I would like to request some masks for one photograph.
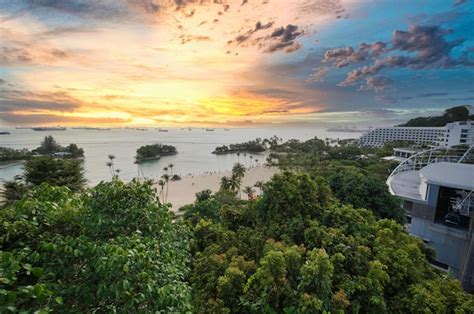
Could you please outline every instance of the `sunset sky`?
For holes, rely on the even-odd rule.
[[[347,123],[376,120],[394,121],[418,115],[435,113],[452,106],[474,104],[474,1],[458,0],[382,0],[376,1],[354,0],[228,0],[0,0],[0,125],[145,125],[149,126],[220,125],[238,126],[268,123],[294,124],[307,123]]]

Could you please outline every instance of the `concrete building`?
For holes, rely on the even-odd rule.
[[[426,144],[436,146],[446,146],[448,147],[456,145],[465,144],[470,145],[474,144],[474,123],[470,121],[463,121],[461,122],[448,123],[445,127],[395,127],[377,128],[361,136],[358,141],[360,146],[366,146],[379,147],[383,146],[385,142],[396,141],[409,141],[418,144]]]
[[[473,145],[474,143],[474,121],[464,121],[462,122],[458,122],[450,123],[445,126],[445,130],[435,142],[435,146],[445,146],[449,147],[462,144]]]
[[[388,127],[384,128],[376,128],[363,135],[359,139],[359,146],[365,146],[380,147],[384,145],[385,142],[396,141],[409,141],[418,144],[432,144],[442,135],[445,130],[445,127]]]
[[[460,279],[465,290],[474,291],[474,243],[473,239],[474,223],[474,163],[474,146],[465,147],[451,148],[439,147],[413,155],[400,164],[392,173],[387,181],[391,193],[402,198],[404,207],[410,220],[408,227],[410,234],[421,239],[436,251],[436,256],[433,264],[448,271],[456,278]]]

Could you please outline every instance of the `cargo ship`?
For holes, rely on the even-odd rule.
[[[37,131],[64,131],[67,129],[64,127],[33,127],[32,130]]]

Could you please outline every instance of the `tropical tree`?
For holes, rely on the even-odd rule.
[[[0,193],[2,197],[5,204],[8,204],[20,199],[27,193],[29,189],[28,185],[24,181],[24,177],[20,175],[16,175],[13,180],[7,181],[3,183],[3,189]]]
[[[159,187],[160,185],[161,191],[160,189],[160,194],[162,198],[162,203],[166,202],[165,201],[164,196],[164,187],[166,184],[167,183],[163,180],[161,178],[158,182]]]
[[[108,156],[110,164],[110,167],[111,171],[113,177],[115,172],[114,165],[114,161],[116,158],[116,156],[112,154],[109,154]]]
[[[174,221],[174,215],[158,202],[151,183],[134,181],[126,184],[118,180],[102,183],[82,194],[74,194],[65,187],[52,187],[44,184],[32,190],[31,195],[4,208],[0,213],[0,313],[66,313],[71,312],[84,313],[97,312],[152,313],[166,311],[172,313],[189,313],[193,311],[191,300],[191,289],[186,280],[189,271],[191,239],[188,228],[179,221]]]
[[[167,202],[168,197],[169,185],[170,175],[168,173],[164,173],[166,174],[163,174],[161,178],[165,181],[166,185],[166,197],[164,198],[164,202]]]
[[[168,167],[170,171],[170,175],[173,176],[173,170],[174,164],[170,163],[168,166]]]
[[[228,177],[229,176],[225,176],[221,178],[220,185],[220,189],[223,190],[230,190],[232,185],[232,178]]]
[[[114,176],[114,174],[112,169],[113,163],[111,161],[107,161],[109,162],[106,162],[106,165],[109,169],[109,174],[110,172],[112,179]]]
[[[241,198],[241,193],[240,189],[242,180],[245,175],[246,171],[246,169],[243,164],[237,163],[233,166],[232,172],[231,189],[235,191],[239,191],[239,195]]]
[[[243,164],[237,163],[233,166],[232,171],[232,176],[236,177],[240,179],[241,179],[245,176],[246,170],[246,169]]]
[[[81,161],[69,159],[59,159],[47,156],[32,158],[26,162],[24,166],[24,179],[27,184],[33,186],[37,186],[43,183],[47,183],[53,186],[65,186],[75,192],[81,190],[84,186],[85,182],[83,166]]]
[[[57,152],[61,149],[61,147],[51,135],[47,135],[41,143],[40,145],[41,146],[34,150],[43,155],[51,155]]]

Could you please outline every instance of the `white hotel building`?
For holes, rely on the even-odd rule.
[[[471,145],[474,144],[474,122],[470,121],[463,121],[450,123],[443,127],[395,127],[377,128],[361,136],[358,141],[360,146],[366,146],[379,147],[383,146],[385,142],[396,141],[409,141],[418,144],[428,144],[434,146],[443,146],[448,147],[456,145],[465,144]]]

